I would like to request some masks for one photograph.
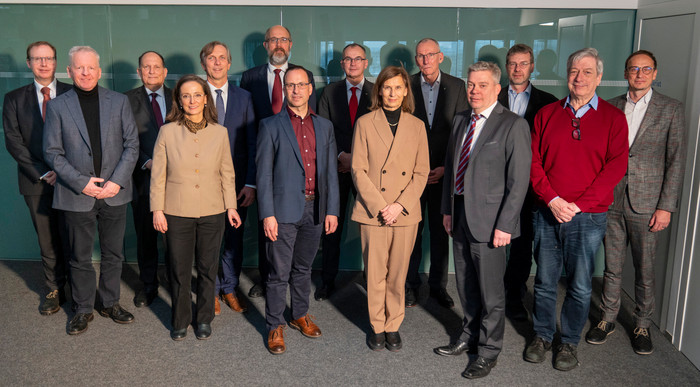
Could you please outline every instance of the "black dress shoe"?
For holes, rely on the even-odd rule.
[[[59,294],[59,290],[53,290],[46,295],[40,307],[40,314],[45,315],[50,315],[55,313],[59,311],[61,302]]]
[[[385,345],[385,332],[377,333],[372,332],[368,334],[367,344],[371,350],[375,351],[379,351],[383,349]]]
[[[136,307],[141,307],[148,306],[154,301],[158,294],[157,289],[149,291],[143,289],[138,292],[134,298],[134,303]]]
[[[386,342],[385,343],[386,348],[390,351],[395,352],[401,349],[402,347],[402,341],[398,331],[396,332],[386,332],[385,335]]]
[[[175,341],[180,341],[184,340],[187,334],[187,328],[182,328],[184,329],[175,329],[171,330],[170,335],[171,339]]]
[[[325,300],[329,298],[334,289],[334,285],[335,284],[332,283],[328,284],[324,284],[316,290],[315,294],[314,295],[315,300],[320,301],[321,301]]]
[[[84,332],[88,329],[88,323],[94,319],[93,313],[77,313],[71,320],[69,324],[69,329],[68,331],[69,335],[75,335],[80,334]]]
[[[195,332],[196,338],[200,340],[204,340],[209,339],[212,333],[211,326],[209,323],[200,323],[199,325],[198,323]]]
[[[454,308],[454,301],[450,296],[445,289],[439,289],[431,289],[430,296],[438,301],[438,304],[446,308]]]
[[[442,356],[458,356],[467,351],[471,349],[469,344],[463,341],[459,340],[456,343],[445,346],[438,347],[434,349],[435,353]]]
[[[496,366],[497,360],[495,359],[487,359],[481,356],[479,356],[476,361],[472,362],[462,374],[462,376],[469,379],[473,379],[482,378],[486,376],[490,373],[491,369]]]
[[[257,298],[264,297],[265,295],[265,289],[264,284],[256,283],[250,290],[248,294],[248,297],[253,298]]]
[[[134,316],[129,312],[124,309],[117,303],[110,307],[102,308],[99,312],[101,316],[111,318],[114,322],[122,324],[128,324],[134,322]]]
[[[418,289],[408,287],[406,288],[405,299],[405,306],[410,308],[416,306],[417,304]]]

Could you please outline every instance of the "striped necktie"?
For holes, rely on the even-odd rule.
[[[461,150],[458,166],[455,179],[455,190],[457,194],[462,195],[464,192],[464,175],[469,162],[475,127],[478,120],[484,116],[480,114],[472,114],[469,128]]]

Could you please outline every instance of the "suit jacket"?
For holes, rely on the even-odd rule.
[[[464,205],[467,224],[472,235],[479,242],[486,243],[492,240],[495,229],[508,233],[514,238],[520,235],[520,211],[528,188],[531,162],[530,131],[525,120],[497,103],[482,129],[477,140],[472,146],[469,162],[464,177]],[[464,137],[470,123],[472,110],[457,114],[448,146],[443,187],[442,214],[453,215],[454,204],[455,178]]]
[[[652,213],[657,209],[673,212],[678,208],[679,193],[683,179],[686,149],[686,128],[683,103],[655,91],[650,98],[646,113],[634,141],[629,150],[629,159],[626,177],[616,187],[614,193],[614,201],[610,208],[622,209],[622,196],[627,194],[631,208],[637,213]],[[626,101],[626,93],[608,101],[624,112]]]
[[[351,123],[347,96],[346,79],[343,80],[329,84],[324,89],[321,95],[318,105],[318,114],[323,117],[328,119],[333,123],[335,136],[337,144],[338,153],[342,152],[351,153],[353,130]],[[374,84],[365,79],[362,90],[359,94],[358,106],[355,121],[361,116],[369,112],[369,108],[371,104],[371,92]]]
[[[155,145],[151,175],[150,206],[151,211],[162,210],[166,214],[183,217],[197,218],[221,213],[230,208],[237,209],[235,182],[235,175],[226,127],[210,123],[196,134],[192,133],[183,125],[174,122],[162,126]]]
[[[133,173],[135,188],[135,194],[141,196],[149,194],[150,180],[150,171],[142,169],[142,166],[149,160],[153,159],[153,151],[159,130],[149,97],[150,92],[143,85],[125,93],[129,100],[138,130],[139,140],[139,156]],[[172,105],[172,90],[164,86],[164,95],[166,112],[166,116],[170,113]]]
[[[287,110],[283,107],[281,112],[260,122],[257,143],[257,191],[259,219],[274,216],[279,223],[294,223],[300,220],[303,214],[305,203],[305,177],[299,145]],[[332,123],[324,118],[312,113],[316,144],[316,192],[319,209],[319,218],[322,223],[326,215],[339,216],[339,194],[337,170],[337,153]]]
[[[256,119],[256,128],[259,124],[259,121],[273,115],[270,94],[268,90],[267,78],[268,64],[266,63],[243,72],[241,79],[240,87],[251,93]],[[308,102],[311,109],[315,112],[317,106],[316,101],[315,84],[312,71],[306,70],[313,87],[313,90]],[[289,63],[289,69],[299,66]],[[282,110],[284,112],[284,102]]]
[[[54,187],[53,207],[62,210],[84,212],[93,209],[96,199],[81,192],[95,174],[89,135],[76,92],[72,89],[48,102],[44,131],[43,144],[45,159],[48,164],[58,175],[57,182]],[[102,169],[99,176],[120,186],[121,190],[113,197],[105,199],[106,204],[113,206],[125,204],[132,200],[132,175],[139,153],[138,134],[131,107],[125,95],[100,87],[98,91],[102,156]]]
[[[415,101],[415,110],[414,115],[423,121],[427,132],[430,155],[430,168],[432,169],[443,166],[445,161],[445,154],[451,131],[454,116],[458,113],[467,110],[469,106],[467,101],[466,86],[463,80],[441,72],[441,78],[432,126],[429,123],[421,86],[421,74],[420,72],[411,76],[411,86]]]
[[[392,133],[385,115],[382,109],[377,109],[357,119],[353,139],[351,173],[358,194],[350,218],[359,223],[377,226],[382,224],[377,214],[387,205],[395,202],[402,205],[404,210],[394,226],[404,226],[418,223],[422,218],[420,207],[420,198],[427,182],[427,177],[430,170],[429,161],[428,141],[423,122],[409,113],[402,111],[395,137]]]
[[[534,119],[537,112],[543,107],[551,103],[557,102],[559,100],[554,95],[538,89],[533,84],[531,88],[531,93],[525,113],[524,118],[527,122],[531,131],[534,127]],[[510,111],[508,91],[508,86],[504,86],[501,90],[498,97],[498,102]]]
[[[39,195],[53,192],[53,187],[47,183],[39,180],[41,176],[52,170],[44,160],[42,144],[43,138],[44,123],[41,113],[34,82],[9,92],[4,96],[3,113],[3,124],[6,148],[17,162],[19,191],[23,195]],[[57,81],[56,88],[56,96],[60,95],[71,89],[71,85]]]

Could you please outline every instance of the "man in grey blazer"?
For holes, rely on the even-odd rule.
[[[283,336],[288,283],[291,296],[291,327],[300,331],[305,336],[313,338],[321,336],[321,332],[308,313],[311,282],[311,266],[317,251],[322,233],[330,234],[336,230],[339,211],[337,165],[337,154],[332,123],[326,119],[316,115],[309,107],[308,101],[312,91],[312,86],[306,71],[302,66],[288,69],[283,78],[286,102],[280,113],[261,121],[256,152],[259,218],[263,225],[269,269],[269,275],[266,285],[266,324],[268,331],[268,350],[273,354],[282,354],[286,349]]]
[[[461,375],[468,379],[486,377],[494,366],[502,347],[505,321],[505,291],[502,278],[506,269],[506,246],[519,235],[520,210],[528,188],[531,157],[529,128],[526,121],[497,102],[499,90],[500,70],[497,64],[479,61],[468,68],[467,96],[471,109],[456,115],[447,150],[442,206],[444,228],[453,238],[453,248],[457,289],[464,313],[462,331],[456,343],[434,349],[437,354],[445,356],[457,356],[468,350],[477,351],[479,356]]]
[[[99,293],[102,307],[99,311],[102,316],[111,318],[118,323],[131,323],[135,317],[119,306],[120,288],[127,203],[132,200],[131,178],[138,155],[138,133],[127,96],[96,86],[101,74],[98,52],[87,46],[75,46],[69,51],[70,63],[67,70],[74,83],[73,89],[48,102],[43,142],[46,163],[58,174],[54,192],[53,207],[64,211],[66,227],[71,250],[70,264],[73,301],[77,307],[76,314],[70,322],[68,333],[74,335],[84,332],[93,318],[95,299],[95,272],[92,262],[95,229],[98,228],[101,251]]]
[[[629,129],[629,158],[626,176],[616,185],[614,192],[614,201],[609,210],[605,242],[605,267],[601,307],[602,319],[586,334],[586,341],[591,344],[603,344],[615,328],[615,321],[620,308],[620,293],[624,261],[627,255],[627,245],[631,248],[635,271],[635,297],[636,307],[634,313],[635,328],[633,332],[632,347],[637,354],[646,355],[653,352],[649,329],[655,304],[654,261],[660,231],[668,227],[672,213],[677,210],[684,169],[686,129],[683,104],[654,90],[651,86],[657,75],[657,60],[650,51],[640,50],[630,55],[625,64],[625,78],[630,86],[627,93],[614,98],[609,102],[625,112]]]

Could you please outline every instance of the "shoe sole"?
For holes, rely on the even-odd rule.
[[[318,338],[322,336],[322,334],[320,334],[317,336],[312,336],[307,334],[297,325],[290,321],[289,326],[292,328],[299,331],[300,333],[306,337],[311,338]]]
[[[133,323],[135,319],[133,319],[126,321],[120,321],[113,318],[107,313],[103,312],[104,311],[99,311],[100,316],[107,318],[111,318],[115,323],[122,324],[128,324]]]
[[[578,361],[574,366],[565,368],[563,367],[557,367],[555,363],[554,368],[560,371],[564,371],[564,372],[572,370],[578,367],[579,365]]]
[[[54,309],[48,310],[40,310],[40,314],[46,316],[52,315],[56,313],[60,310],[60,306],[59,306]]]
[[[269,352],[273,355],[280,355],[286,352],[286,348],[281,351],[275,352],[274,352],[268,348],[268,352]]]
[[[171,339],[174,341],[182,341],[186,339],[186,335],[184,336],[175,338],[171,336]]]
[[[211,335],[204,337],[195,335],[198,341],[199,340],[207,340],[211,338]]]
[[[653,349],[649,351],[642,351],[634,350],[636,354],[641,355],[649,355],[653,353],[654,351]]]
[[[394,346],[387,343],[385,345],[386,349],[390,351],[391,352],[397,352],[402,349],[402,343],[397,344],[399,345]]]
[[[610,334],[611,334],[616,330],[612,330],[614,331],[609,332],[602,341],[595,341],[591,340],[588,338],[586,338],[586,342],[589,344],[595,345],[599,345],[604,344],[607,340]]]
[[[445,357],[456,357],[461,356],[464,352],[468,352],[467,351],[463,351],[458,353],[445,353],[441,352],[436,349],[433,349],[434,353]]]

